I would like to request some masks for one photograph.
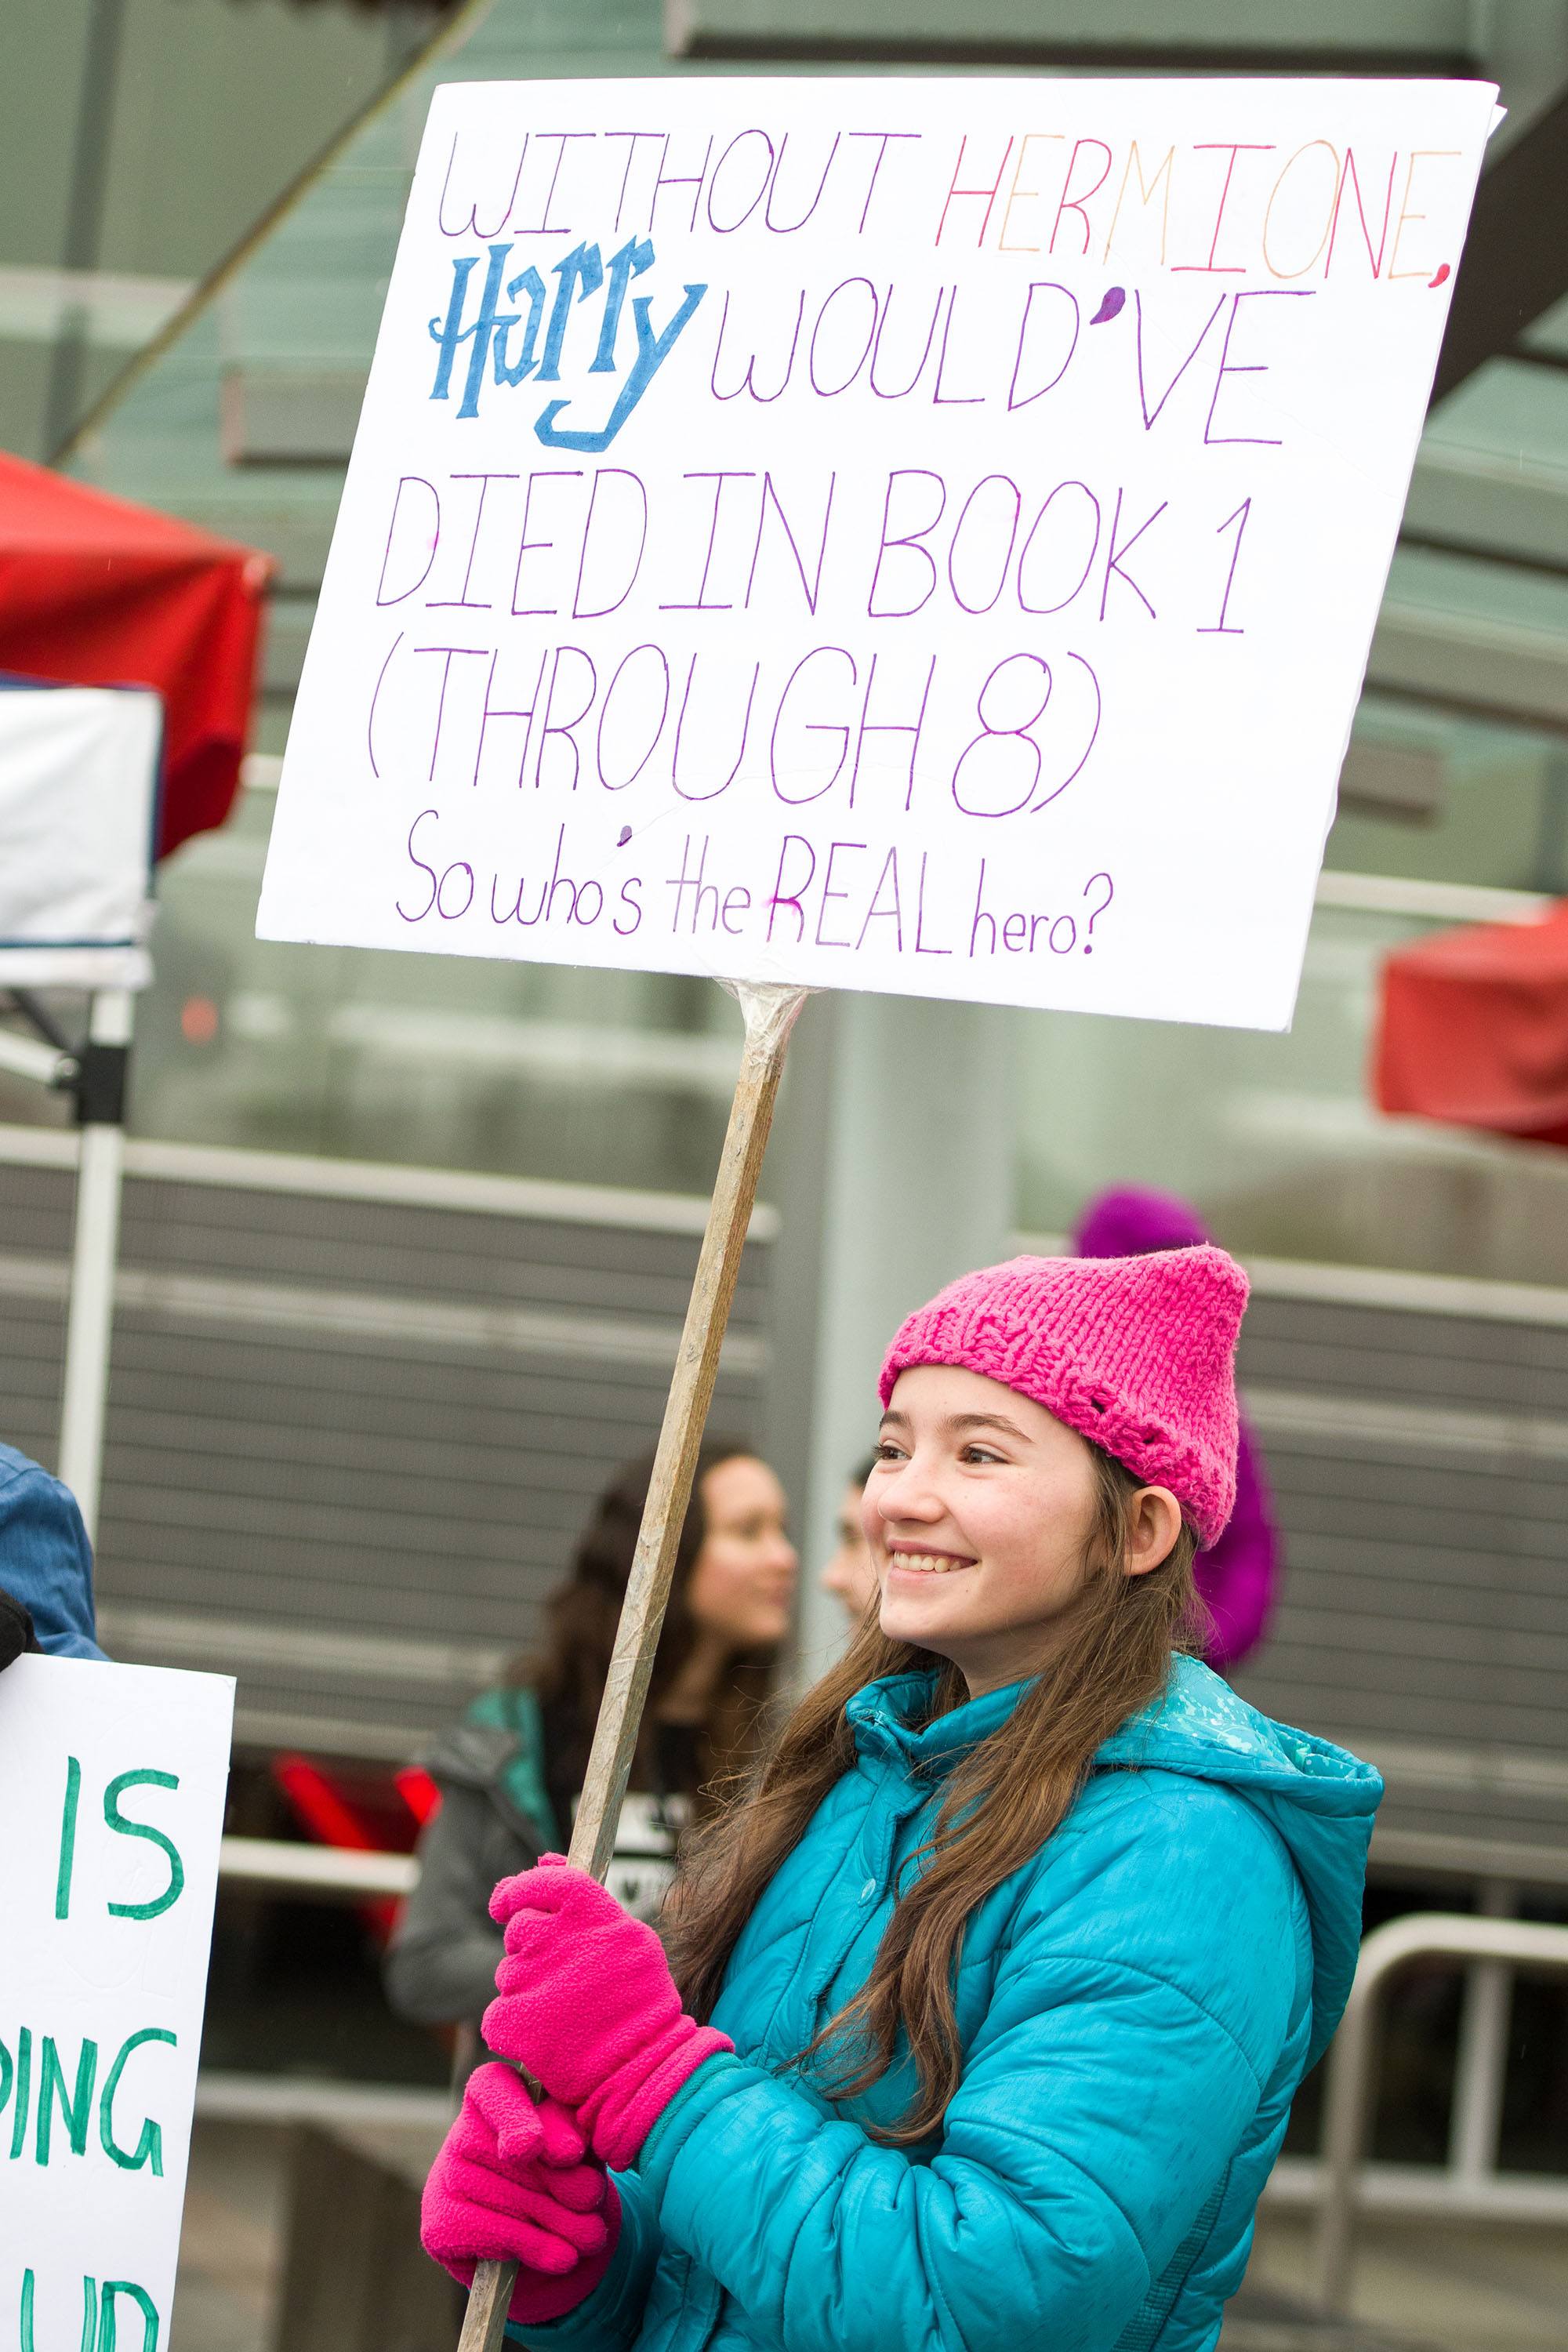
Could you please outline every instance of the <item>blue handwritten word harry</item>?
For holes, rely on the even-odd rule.
[[[573,309],[603,291],[604,307],[590,374],[618,375],[617,340],[630,281],[653,267],[656,250],[650,240],[631,239],[605,266],[597,244],[580,244],[550,271],[558,281],[545,324],[548,289],[538,269],[531,265],[508,280],[505,276],[511,243],[491,244],[477,313],[467,325],[462,320],[478,255],[453,257],[453,283],[445,320],[431,318],[428,332],[440,350],[430,398],[447,400],[461,345],[470,346],[458,418],[476,418],[489,363],[496,383],[517,387],[531,375],[539,384],[558,383]],[[565,397],[549,400],[533,425],[536,436],[546,446],[598,455],[611,446],[709,289],[688,283],[683,302],[660,333],[654,331],[651,296],[631,297],[637,351],[605,424],[597,430],[563,429],[555,421],[570,404]],[[526,325],[521,309],[501,310],[503,299],[512,304],[527,298]],[[511,334],[521,328],[521,340],[513,352]]]

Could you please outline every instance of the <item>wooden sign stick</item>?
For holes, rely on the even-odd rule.
[[[695,1471],[791,1030],[807,991],[782,986],[739,984],[735,991],[746,1019],[745,1042],[736,1089],[658,1446],[645,1509],[570,1845],[570,1860],[603,1881],[612,1853]],[[500,2352],[517,2267],[510,2262],[480,2262],[470,2290],[458,2352]]]

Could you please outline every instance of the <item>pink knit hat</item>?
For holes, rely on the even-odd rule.
[[[1100,1445],[1140,1478],[1172,1491],[1205,1548],[1218,1540],[1235,1501],[1238,1425],[1233,1358],[1248,1286],[1244,1273],[1224,1250],[1205,1244],[1121,1260],[1024,1257],[963,1276],[905,1320],[887,1354],[879,1386],[884,1407],[901,1370],[927,1363],[970,1369],[1036,1401],[1068,1427]]]

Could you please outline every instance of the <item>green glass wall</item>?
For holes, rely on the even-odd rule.
[[[719,992],[673,979],[258,945],[251,926],[272,802],[264,772],[231,827],[181,852],[165,871],[157,983],[145,1005],[135,1122],[162,1136],[664,1189],[703,1190],[718,1148],[738,1031]],[[1381,955],[1435,918],[1393,912],[1370,881],[1364,904],[1319,908],[1294,1033],[1277,1038],[1047,1015],[1018,1015],[1017,1216],[1026,1230],[1058,1230],[1095,1187],[1124,1178],[1187,1190],[1238,1248],[1289,1255],[1568,1281],[1568,1197],[1557,1156],[1378,1118],[1366,1099],[1365,1067]],[[1355,875],[1533,890],[1568,887],[1568,310],[1531,328],[1532,352],[1491,362],[1432,418],[1383,617],[1327,864]],[[257,741],[279,751],[427,98],[433,80],[735,70],[668,57],[657,0],[495,0],[453,52],[379,111],[182,337],[125,391],[75,459],[91,478],[271,549],[282,562]]]

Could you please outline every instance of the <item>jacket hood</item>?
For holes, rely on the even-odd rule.
[[[1098,1769],[1161,1769],[1229,1786],[1265,1816],[1289,1851],[1307,1899],[1314,1951],[1313,2026],[1308,2066],[1325,2050],[1345,2005],[1359,1954],[1366,1854],[1384,1782],[1374,1768],[1334,1745],[1267,1717],[1243,1701],[1221,1678],[1194,1659],[1175,1659],[1164,1697],[1131,1717],[1097,1754]]]
[[[536,1697],[524,1688],[510,1686],[485,1693],[473,1702],[466,1717],[442,1733],[424,1755],[425,1767],[440,1787],[466,1789],[488,1799],[510,1831],[542,1853],[563,1843],[544,1776],[542,1727]]]
[[[1003,1725],[1026,1685],[1024,1681],[986,1694],[931,1720],[924,1720],[935,1691],[936,1671],[928,1669],[888,1676],[863,1686],[847,1702],[846,1712],[860,1756],[893,1764],[908,1777],[936,1780],[972,1748]]]
[[[516,1732],[500,1724],[477,1720],[471,1717],[444,1729],[424,1752],[421,1760],[426,1770],[443,1787],[459,1787],[491,1794],[503,1785],[508,1766],[515,1759],[520,1746]]]
[[[1278,1722],[1247,1705],[1215,1674],[1193,1658],[1177,1657],[1163,1696],[1130,1717],[1096,1754],[1095,1769],[1161,1769],[1227,1786],[1262,1814],[1286,1844],[1305,1893],[1313,1945],[1314,1981],[1310,2066],[1326,2048],[1348,1998],[1359,1951],[1366,1854],[1384,1782],[1374,1768],[1327,1741]],[[915,1778],[936,1780],[974,1744],[1000,1727],[1027,1684],[994,1691],[919,1727],[935,1680],[931,1673],[910,1673],[873,1683],[853,1696],[847,1710],[859,1752]]]

